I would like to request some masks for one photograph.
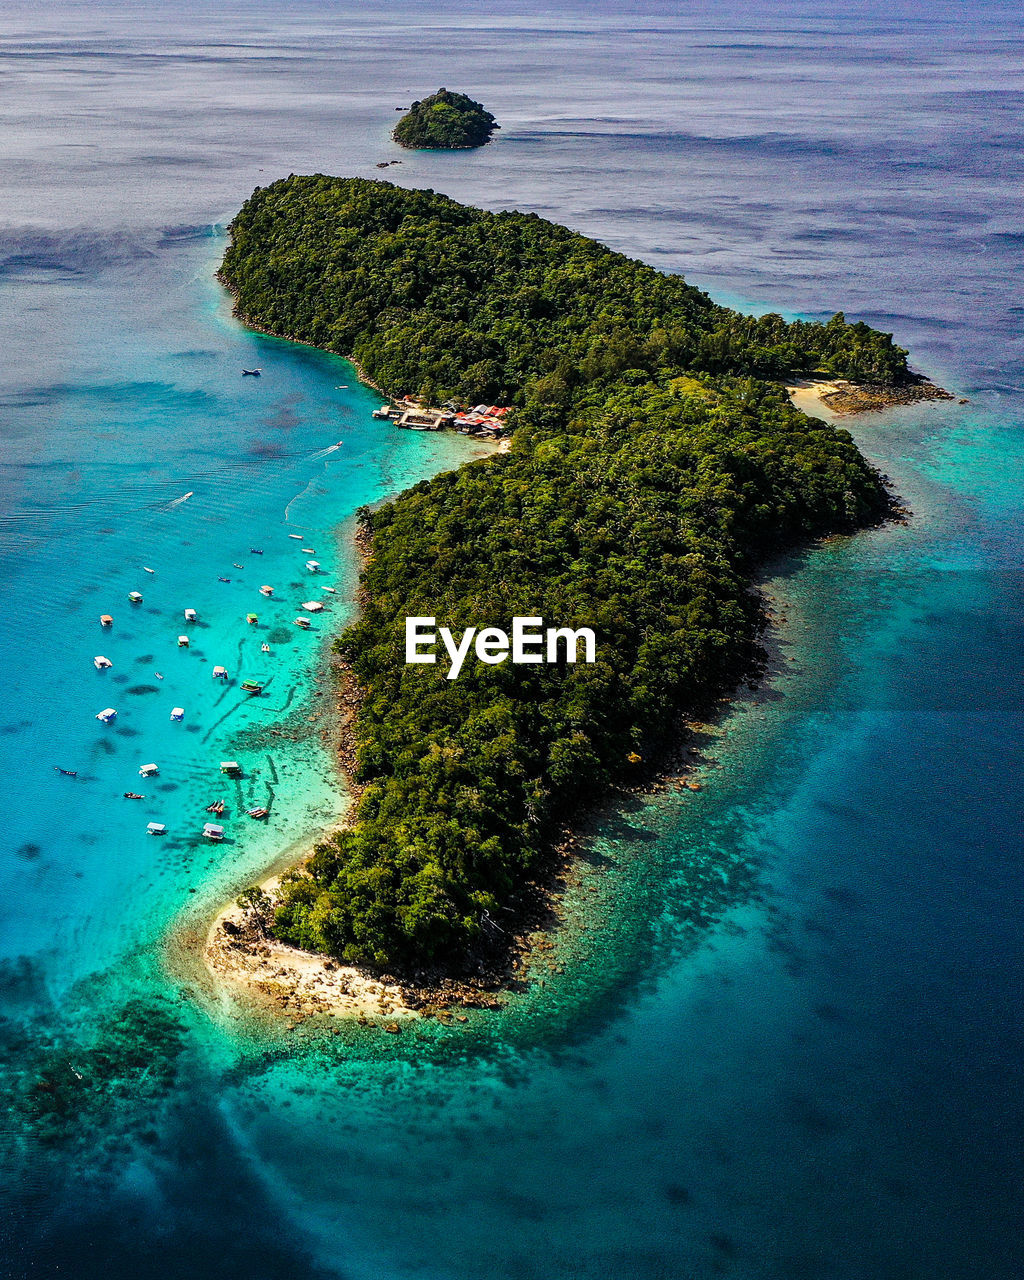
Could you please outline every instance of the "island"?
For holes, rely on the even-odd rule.
[[[436,93],[414,103],[394,128],[392,136],[399,145],[409,149],[455,150],[476,148],[487,143],[494,131],[500,128],[492,114],[479,103],[465,95],[452,92],[442,87]]]
[[[616,790],[649,782],[689,714],[758,672],[765,613],[755,577],[768,556],[827,535],[851,532],[892,516],[894,499],[847,432],[795,409],[784,384],[813,377],[888,387],[901,395],[921,383],[890,336],[837,314],[823,323],[741,315],[686,282],[531,213],[487,212],[434,193],[374,181],[314,175],[289,178],[256,190],[232,222],[221,274],[246,324],[348,356],[387,396],[510,406],[510,447],[428,480],[361,516],[362,571],[358,619],[335,640],[349,716],[345,753],[356,797],[350,821],[266,893],[248,895],[261,935],[380,973],[424,980],[500,969],[525,912],[543,891],[553,849],[573,823]],[[405,662],[405,619],[423,615],[460,632],[523,615],[596,632],[596,661],[527,664],[473,662],[451,681],[442,667]]]

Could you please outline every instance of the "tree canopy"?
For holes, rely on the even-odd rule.
[[[796,411],[777,378],[821,368],[855,377],[906,378],[905,354],[885,335],[836,315],[826,325],[741,316],[687,284],[532,215],[483,213],[429,192],[319,176],[286,180],[254,194],[233,223],[222,275],[237,293],[240,314],[261,327],[357,356],[369,374],[391,391],[431,388],[471,400],[499,396],[517,404],[512,450],[426,481],[362,517],[373,539],[362,581],[362,613],[335,643],[363,691],[355,728],[362,793],[352,827],[323,841],[306,867],[289,877],[274,927],[281,938],[352,961],[396,969],[432,964],[456,969],[502,943],[524,891],[564,821],[658,757],[687,710],[728,689],[755,663],[762,612],[751,578],[763,556],[810,537],[857,528],[888,510],[885,487],[846,433]],[[514,615],[542,616],[549,625],[594,628],[599,660],[592,665],[467,665],[457,681],[446,681],[443,667],[404,664],[404,618],[425,613],[452,629],[509,622]]]
[[[434,94],[415,102],[393,130],[394,140],[404,147],[411,149],[465,149],[478,147],[488,142],[493,131],[499,128],[494,116],[484,109],[483,105],[462,94],[452,92],[442,87]]]

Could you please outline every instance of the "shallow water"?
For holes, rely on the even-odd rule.
[[[8,155],[0,190],[3,694],[5,1077],[12,1109],[6,1275],[460,1277],[1015,1277],[1021,1243],[1015,1201],[1022,1165],[1019,864],[1021,605],[1020,21],[1009,6],[930,7],[925,18],[883,8],[735,7],[682,17],[673,6],[524,13],[521,6],[390,5],[386,12],[256,4],[194,13],[69,8],[66,22],[23,6],[2,6]],[[846,313],[893,329],[917,365],[970,401],[856,419],[855,434],[914,508],[914,521],[831,543],[779,568],[769,587],[785,622],[774,681],[699,740],[704,790],[665,793],[606,820],[568,897],[566,945],[502,1016],[480,1015],[456,1033],[261,1038],[210,1019],[162,968],[163,941],[184,912],[202,913],[337,816],[343,802],[321,739],[317,679],[326,636],[349,610],[355,565],[344,523],[358,507],[467,456],[465,441],[396,432],[368,417],[375,398],[340,360],[241,330],[213,277],[227,218],[256,183],[295,170],[377,175],[395,107],[443,82],[481,97],[505,126],[494,144],[472,155],[403,155],[385,176],[489,206],[537,209],[753,309]],[[340,593],[314,634],[293,627],[296,606],[328,583]],[[229,843],[207,848],[196,835],[215,794],[230,800]],[[201,615],[187,651],[176,646],[185,606]],[[226,756],[246,766],[237,792],[216,770]],[[236,680],[266,677],[266,694],[247,700]],[[273,794],[266,825],[239,813]],[[27,1130],[50,1136],[48,1148],[18,1145]],[[220,661],[235,681],[223,690],[209,676]],[[120,712],[113,727],[92,719],[107,704]],[[308,545],[326,572],[305,573]]]

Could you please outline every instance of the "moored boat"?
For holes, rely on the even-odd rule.
[[[143,602],[143,595],[137,591],[131,591],[128,595],[129,600],[134,604],[139,604]]]
[[[249,816],[255,819],[262,819],[268,817],[269,810],[264,807],[257,807],[246,810]]]
[[[113,722],[117,715],[117,711],[113,708],[106,708],[96,715],[96,719],[108,724]]]
[[[183,610],[183,615],[186,622],[196,622],[198,619],[197,611],[193,608],[187,608]]]
[[[106,614],[100,616],[100,625],[104,627],[110,627],[113,623],[113,616]]]
[[[216,841],[221,841],[224,835],[224,831],[223,827],[217,824],[207,822],[204,825],[202,834],[205,838]]]
[[[167,829],[165,824],[156,822],[150,822],[147,826],[147,832],[152,835],[161,835],[165,834]]]
[[[242,680],[240,687],[244,691],[251,694],[261,694],[263,687],[258,681],[250,679]]]
[[[170,720],[176,722],[181,722],[184,717],[184,708],[180,707],[173,707],[170,713]]]
[[[109,659],[102,655],[98,655],[93,658],[94,665],[97,670],[102,670],[111,668],[113,664]]]
[[[190,647],[190,640],[188,636],[184,634],[178,635],[177,643],[179,647]]]
[[[159,771],[157,763],[149,763],[141,766],[138,771],[140,777],[149,777],[157,775]]]
[[[251,612],[246,615],[246,620],[249,625],[256,625],[258,622],[258,615]]]
[[[213,667],[212,677],[216,679],[228,679],[228,674],[226,668],[220,665],[218,665]]]
[[[302,616],[294,618],[294,625],[304,629],[309,629],[311,625],[311,621],[308,617]]]

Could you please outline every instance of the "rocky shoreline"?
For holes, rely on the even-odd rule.
[[[836,416],[847,416],[930,401],[950,401],[956,399],[954,395],[923,378],[919,380],[900,385],[878,384],[857,384],[841,379],[821,379],[808,378],[793,381],[786,386],[790,393],[811,393]]]

